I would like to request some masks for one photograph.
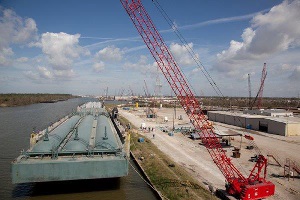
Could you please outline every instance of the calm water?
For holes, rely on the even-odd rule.
[[[49,125],[75,110],[78,105],[91,100],[91,99],[82,98],[80,99],[72,99],[67,101],[49,104],[37,104],[26,106],[10,108],[0,108],[0,200],[13,199],[70,199],[74,200],[85,199],[99,199],[103,200],[114,199],[123,199],[138,200],[138,199],[149,200],[156,199],[155,195],[134,170],[130,167],[128,176],[117,179],[106,179],[90,181],[60,182],[32,184],[12,184],[10,175],[11,167],[10,163],[19,155],[22,149],[27,150],[29,147],[29,138],[30,134],[33,129],[40,130],[44,129]]]

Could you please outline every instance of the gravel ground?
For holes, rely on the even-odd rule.
[[[225,189],[225,178],[214,163],[206,149],[199,140],[192,140],[188,137],[180,133],[175,133],[174,136],[170,136],[166,133],[161,131],[161,127],[165,127],[171,130],[173,126],[174,109],[163,108],[158,110],[158,117],[154,119],[146,118],[144,108],[139,108],[131,111],[119,109],[119,113],[137,127],[140,127],[143,122],[147,127],[154,128],[154,132],[146,130],[140,132],[141,134],[150,139],[158,148],[172,159],[179,165],[183,167],[190,173],[198,179],[199,183],[207,186],[211,185],[215,188]],[[284,137],[255,131],[251,131],[251,135],[255,138],[256,143],[263,155],[272,154],[283,166],[287,157],[300,164],[300,137]],[[269,157],[268,175],[267,179],[273,182],[276,186],[275,195],[268,199],[289,199],[293,200],[300,199],[300,179],[298,178],[288,180],[287,178],[279,177],[274,177],[283,175],[283,167],[279,167],[273,159]],[[228,156],[231,157],[233,147],[241,147],[241,158],[232,158],[233,164],[246,176],[248,176],[255,163],[248,160],[257,153],[256,149],[248,150],[245,148],[250,142],[243,137],[242,141],[240,136],[235,136],[231,142],[232,147],[226,148]],[[239,127],[218,123],[214,123],[216,132],[245,134],[244,130]],[[189,120],[183,109],[176,109],[176,119],[174,120],[175,128],[179,126],[192,126],[189,122]],[[164,123],[165,116],[169,121]],[[177,119],[181,114],[182,120]],[[153,139],[153,133],[155,136]]]

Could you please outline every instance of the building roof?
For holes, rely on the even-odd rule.
[[[293,113],[291,111],[287,111],[283,109],[265,109],[267,110],[262,110],[262,112],[269,113],[285,113],[283,114],[288,113]]]
[[[241,117],[258,119],[266,119],[283,123],[300,123],[300,118],[296,117],[275,117],[260,115],[255,115],[245,114],[239,111],[238,112],[222,111],[207,111],[210,113],[215,113],[227,115],[235,117]]]

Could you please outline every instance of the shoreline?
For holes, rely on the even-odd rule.
[[[0,107],[4,108],[5,107],[14,107],[23,106],[41,103],[55,103],[61,101],[65,101],[69,99],[76,98],[78,98],[78,96],[74,96],[70,94],[0,94]]]
[[[135,163],[138,168],[142,173],[141,175],[143,176],[143,179],[146,179],[144,180],[148,182],[146,183],[151,185],[151,188],[152,190],[159,199],[163,199],[163,197],[161,193],[159,192],[155,186],[155,185],[152,184],[150,179],[144,170],[139,163],[137,159],[132,151],[130,151],[130,156],[131,160]]]

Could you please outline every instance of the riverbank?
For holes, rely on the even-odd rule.
[[[136,161],[150,181],[152,185],[159,193],[164,199],[170,199],[174,200],[178,199],[217,199],[196,180],[181,166],[176,163],[169,157],[161,151],[152,143],[151,139],[146,138],[138,133],[138,129],[132,125],[130,130],[131,136],[131,152],[136,159]],[[120,122],[125,125],[131,123],[125,118],[120,116]],[[139,138],[143,138],[145,140],[143,142],[139,142]]]
[[[39,103],[54,103],[60,101],[64,101],[73,98],[77,98],[77,96],[74,96],[70,94],[0,94],[0,107],[10,107],[21,106]]]

